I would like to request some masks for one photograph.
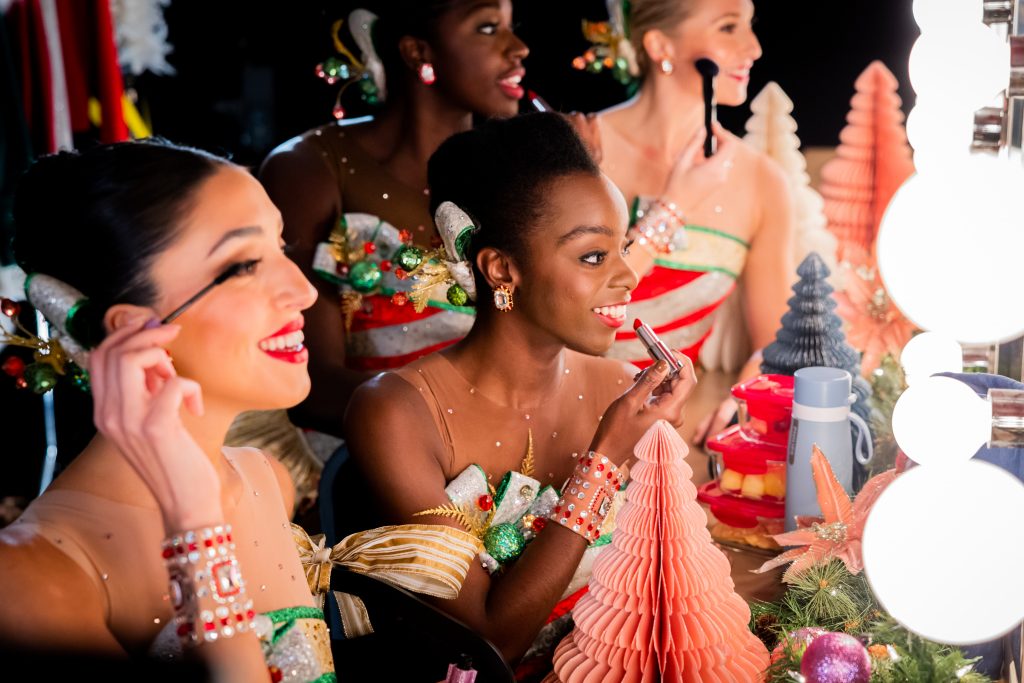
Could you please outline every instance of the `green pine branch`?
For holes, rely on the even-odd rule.
[[[787,635],[803,627],[819,627],[829,631],[846,632],[866,640],[869,645],[891,646],[891,648],[875,648],[877,656],[872,657],[873,669],[871,683],[985,683],[991,679],[969,670],[977,660],[967,658],[957,649],[925,640],[909,632],[884,613],[875,599],[864,576],[851,574],[840,560],[834,559],[803,571],[779,601],[771,603],[756,601],[751,606],[751,629],[771,651],[779,649],[765,679],[769,683],[792,683],[790,672],[799,672],[804,646]]]

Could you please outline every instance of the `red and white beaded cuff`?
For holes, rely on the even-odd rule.
[[[584,537],[589,543],[599,538],[604,520],[611,508],[615,494],[622,486],[623,476],[615,465],[606,457],[592,451],[587,455],[582,457],[566,484],[559,502],[553,509],[549,518]]]
[[[255,616],[252,600],[247,599],[244,580],[234,553],[234,546],[230,525],[205,528],[173,536],[164,541],[162,551],[170,576],[169,592],[177,626],[176,632],[185,644],[194,645],[232,636],[250,630],[252,620]]]

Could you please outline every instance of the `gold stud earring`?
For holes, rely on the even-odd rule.
[[[498,311],[505,312],[511,311],[514,306],[513,293],[508,287],[502,284],[493,289],[493,298],[495,307]]]

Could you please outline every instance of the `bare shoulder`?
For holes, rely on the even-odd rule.
[[[434,430],[426,402],[420,390],[395,372],[383,372],[359,385],[350,399],[345,416],[345,430],[350,439],[357,442],[365,440],[359,435],[385,434],[396,428],[404,431],[414,428],[414,424],[425,429],[428,425]]]
[[[414,514],[447,501],[445,494],[447,453],[441,434],[425,398],[418,388],[397,374],[388,372],[378,375],[359,386],[352,396],[345,416],[344,431],[352,458],[374,496],[378,511],[384,523],[433,522],[429,519],[417,519]]]
[[[264,161],[259,170],[259,178],[265,183],[273,183],[290,178],[294,179],[294,174],[300,174],[303,180],[314,178],[331,177],[330,168],[323,154],[323,148],[316,139],[317,135],[322,129],[317,128],[285,141],[273,149]]]
[[[105,616],[105,600],[96,584],[75,562],[27,525],[22,527],[14,525],[0,532],[0,564],[3,568],[4,581],[0,581],[0,602],[4,607],[0,612],[0,642],[52,649],[86,649],[102,652],[116,653],[123,650],[108,629]]]
[[[291,475],[286,466],[276,458],[256,448],[248,447],[225,447],[235,461],[240,462],[246,471],[257,468],[270,467],[280,491],[285,507],[285,513],[290,519],[294,511],[296,490]]]
[[[763,196],[787,186],[787,179],[781,166],[773,159],[763,152],[745,143],[731,133],[727,133],[741,143],[736,146],[737,165],[748,170],[760,189]]]

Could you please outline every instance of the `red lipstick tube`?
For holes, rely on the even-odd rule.
[[[675,356],[657,336],[651,328],[639,319],[635,319],[633,327],[636,334],[645,347],[651,358],[656,362],[663,360],[668,364],[670,370],[666,380],[675,378],[682,369],[682,365]]]

